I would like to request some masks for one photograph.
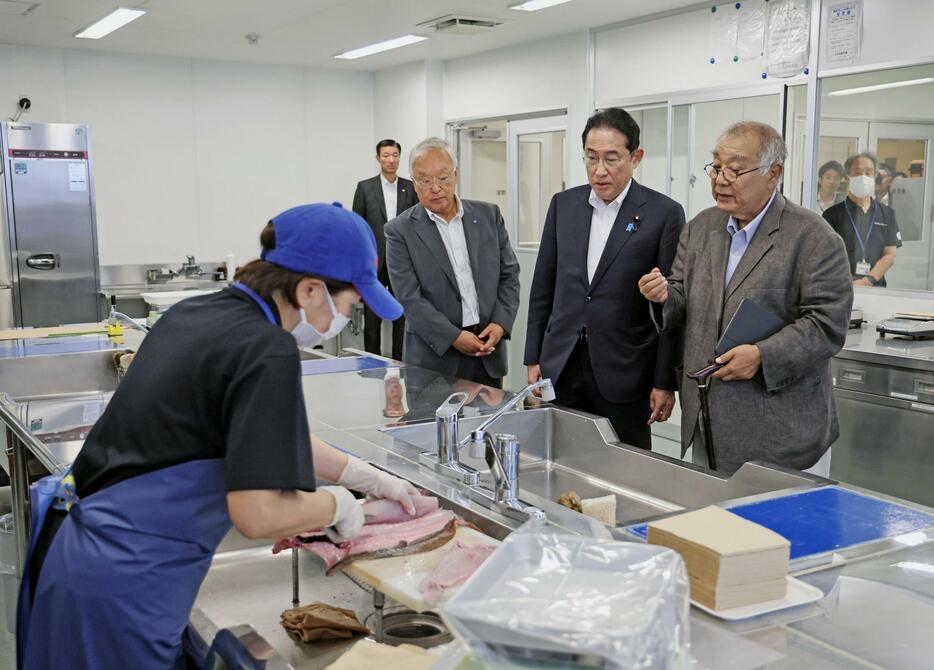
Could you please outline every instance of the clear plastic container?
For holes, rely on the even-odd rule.
[[[580,537],[545,529],[514,532],[490,557],[464,586],[440,610],[448,626],[479,660],[494,667],[520,660],[581,667],[641,669],[676,669],[685,657],[689,634],[689,584],[683,561],[676,552],[657,546]]]

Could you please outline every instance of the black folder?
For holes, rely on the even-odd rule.
[[[779,317],[772,312],[764,308],[749,298],[744,298],[737,309],[716,346],[715,355],[719,356],[737,346],[745,344],[754,344],[769,337],[785,327],[786,323]]]

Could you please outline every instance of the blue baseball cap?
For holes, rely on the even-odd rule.
[[[366,304],[382,319],[395,320],[404,315],[402,306],[377,279],[378,257],[374,233],[363,218],[336,202],[332,204],[319,203],[294,207],[274,217],[271,221],[275,230],[276,248],[262,251],[261,259],[295,272],[312,274],[319,277],[352,283]]]

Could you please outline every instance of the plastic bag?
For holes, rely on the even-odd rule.
[[[676,552],[657,546],[581,537],[545,528],[522,528],[505,540],[463,587],[441,609],[441,614],[451,631],[485,664],[492,667],[510,666],[512,661],[528,660],[586,667],[641,669],[676,668],[685,656],[689,633],[689,583],[683,561]]]

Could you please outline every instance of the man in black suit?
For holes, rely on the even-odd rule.
[[[682,207],[666,196],[638,184],[631,176],[644,155],[639,145],[640,129],[632,117],[622,109],[612,108],[597,113],[588,120],[582,138],[589,184],[555,194],[547,213],[530,294],[525,360],[530,384],[544,376],[555,382],[557,404],[608,417],[621,442],[647,449],[651,448],[650,424],[667,420],[674,407],[678,334],[658,334],[650,318],[649,304],[638,290],[638,277],[654,268],[670,268],[677,251],[678,241],[685,219]]]
[[[376,157],[382,170],[379,175],[359,182],[356,189],[352,209],[369,223],[376,237],[379,261],[378,276],[380,282],[389,287],[390,282],[385,259],[385,242],[384,227],[386,223],[417,203],[417,196],[411,181],[397,176],[402,146],[393,139],[384,139],[376,145]],[[381,355],[381,336],[382,320],[371,310],[365,307],[364,345],[367,352]],[[392,359],[402,360],[404,329],[404,317],[393,322],[392,333]]]

